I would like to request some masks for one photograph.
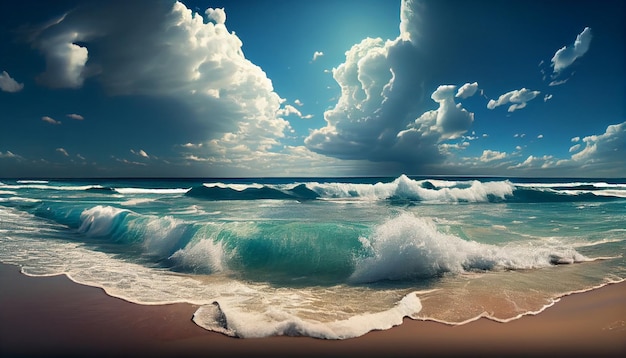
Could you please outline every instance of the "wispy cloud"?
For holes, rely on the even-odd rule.
[[[56,151],[67,157],[69,156],[68,151],[67,153],[66,149],[62,148],[56,148]]]
[[[43,121],[54,125],[59,125],[63,122],[59,121],[58,121],[48,116],[44,116],[40,119]]]
[[[312,61],[316,61],[318,58],[324,56],[324,53],[321,51],[315,51],[313,55]]]
[[[71,119],[78,120],[82,121],[84,118],[82,115],[73,113],[71,114],[67,114],[67,117]]]

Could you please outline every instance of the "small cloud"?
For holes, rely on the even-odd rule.
[[[571,140],[571,142],[576,143],[580,141],[580,137],[576,136],[578,137],[573,137]]]
[[[552,94],[548,94],[544,96],[544,102],[546,102],[551,99],[552,99],[553,95]]]
[[[499,96],[498,100],[494,100],[492,99],[488,102],[487,107],[489,109],[493,109],[499,106],[510,103],[513,105],[509,106],[508,112],[513,112],[518,109],[526,107],[527,103],[535,98],[541,92],[537,91],[533,91],[523,88],[519,90],[515,90],[511,91]]]
[[[569,152],[571,153],[577,151],[581,148],[581,144],[576,144],[571,147],[570,146]]]
[[[40,119],[43,121],[54,125],[59,125],[63,122],[59,121],[58,121],[48,116],[44,116]]]
[[[2,71],[2,73],[0,73],[0,90],[4,91],[5,92],[10,92],[12,93],[21,91],[23,89],[24,85],[23,83],[19,83],[10,76],[6,71]]]
[[[501,160],[505,158],[506,158],[507,154],[506,152],[502,152],[490,150],[484,150],[480,158],[480,161],[485,162],[489,162],[497,160]]]
[[[324,53],[321,51],[315,51],[313,55],[312,61],[316,61],[319,57],[324,56]]]
[[[478,84],[479,83],[476,82],[472,83],[466,83],[458,89],[458,90],[455,97],[464,99],[472,96],[477,92],[478,88]]]
[[[551,61],[555,74],[568,67],[577,59],[584,55],[588,51],[591,40],[592,39],[591,28],[587,27],[577,36],[573,45],[569,46],[564,46],[555,53]]]
[[[549,86],[556,86],[561,85],[565,83],[570,79],[568,78],[567,78],[563,80],[554,80],[549,83]]]
[[[132,149],[129,151],[134,154],[141,157],[146,158],[150,158],[148,154],[143,150],[141,149],[137,151],[136,151]]]
[[[67,114],[67,117],[71,119],[80,120],[84,120],[84,117],[82,115],[73,113],[71,114]]]
[[[67,157],[69,156],[68,152],[63,148],[56,148],[56,151],[62,154]]]
[[[76,154],[76,157],[84,161],[85,160],[87,159],[80,154]]]
[[[209,19],[213,21],[217,24],[225,24],[226,18],[226,14],[224,8],[218,8],[216,9],[212,8],[208,8],[205,12]]]
[[[13,158],[18,159],[22,158],[20,156],[15,154],[10,151],[6,150],[8,151],[4,152],[0,151],[0,158]]]
[[[543,134],[539,134],[537,137],[537,139],[541,139],[544,138]]]
[[[204,145],[205,144],[201,143],[196,144],[188,142],[188,143],[180,145],[185,148],[196,149],[202,148]]]
[[[298,99],[297,98],[294,102],[294,104],[299,105],[297,106],[301,106],[304,104]]]

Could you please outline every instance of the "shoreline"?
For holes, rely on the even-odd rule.
[[[191,319],[197,307],[190,304],[140,305],[109,296],[102,289],[77,284],[65,276],[33,277],[21,274],[17,266],[0,264],[0,357],[104,356],[139,355],[150,357],[246,356],[348,356],[356,354],[367,356],[539,356],[574,356],[617,357],[626,355],[626,282],[612,284],[589,291],[567,295],[537,315],[528,315],[503,324],[483,317],[459,326],[453,326],[431,321],[421,321],[405,318],[404,323],[388,330],[371,332],[360,337],[344,340],[325,340],[307,337],[278,337],[239,339],[208,331],[196,325]]]

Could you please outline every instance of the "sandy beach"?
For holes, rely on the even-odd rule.
[[[16,266],[0,265],[0,357],[101,356],[119,356],[140,355],[146,357],[241,356],[348,356],[356,354],[367,356],[571,356],[617,357],[626,354],[626,283],[614,284],[592,291],[563,297],[559,302],[536,316],[526,316],[506,324],[482,319],[461,326],[450,326],[434,322],[405,320],[404,324],[386,331],[375,331],[358,338],[340,341],[332,341],[301,337],[275,337],[259,339],[238,339],[207,331],[195,325],[190,319],[197,307],[187,304],[152,306],[138,305],[108,296],[100,289],[76,284],[64,276],[46,277],[29,277],[21,274]]]

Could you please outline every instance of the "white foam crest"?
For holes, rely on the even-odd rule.
[[[10,197],[0,198],[0,202],[19,202],[36,203],[41,201],[37,199],[27,198],[17,196],[14,196]]]
[[[5,190],[0,190],[0,195],[17,195],[17,192],[13,191]]]
[[[191,245],[188,245],[184,248],[178,250],[168,258],[175,262],[178,268],[183,268],[191,272],[207,274],[217,272],[221,272],[225,270],[227,260],[222,242],[216,242],[211,239],[203,239]]]
[[[393,181],[388,183],[364,184],[342,183],[320,183],[314,182],[306,183],[307,187],[319,194],[325,199],[340,199],[381,200],[393,198],[425,201],[426,202],[440,202],[444,203],[464,201],[469,202],[488,202],[490,196],[498,197],[503,200],[512,194],[515,187],[510,181],[481,182],[477,180],[466,182],[435,180],[427,180],[434,188],[424,187],[426,180],[415,180],[409,178],[404,174]]]
[[[189,188],[114,188],[115,191],[121,194],[184,194],[191,189]]]
[[[20,184],[47,184],[50,183],[46,180],[17,180],[16,182]]]
[[[243,338],[255,338],[273,336],[306,336],[327,339],[344,339],[358,337],[374,330],[384,330],[402,324],[404,317],[414,318],[422,308],[421,302],[417,296],[416,292],[412,292],[401,299],[394,307],[383,311],[352,316],[346,319],[325,322],[309,319],[304,319],[290,313],[286,310],[278,309],[270,306],[261,312],[254,312],[241,309],[238,304],[231,305],[228,299],[221,300],[210,305],[201,306],[194,314],[193,322],[206,329],[219,332],[231,336]]]
[[[516,246],[499,246],[484,244],[473,241],[466,241],[454,235],[439,232],[431,219],[419,218],[411,214],[405,213],[378,226],[370,238],[360,238],[364,248],[370,250],[371,256],[358,258],[355,269],[349,280],[353,282],[373,282],[383,280],[396,280],[436,276],[447,272],[458,273],[475,270],[526,269],[540,268],[552,265],[586,261],[590,260],[569,247],[560,247],[556,245],[533,245],[528,243]]]
[[[80,232],[91,236],[98,237],[110,235],[115,228],[116,222],[121,213],[131,212],[128,210],[107,206],[99,205],[83,211],[80,216],[81,224],[78,230]]]
[[[259,189],[264,187],[264,185],[256,183],[246,184],[239,184],[231,183],[227,184],[220,182],[217,182],[213,183],[203,183],[203,186],[210,188],[217,187],[224,189],[228,188],[233,190],[242,191],[246,189],[253,188]]]
[[[591,192],[596,196],[600,196],[615,197],[626,198],[626,190],[600,190],[596,191]]]
[[[83,191],[89,189],[103,189],[104,187],[100,185],[87,185],[73,186],[69,185],[65,186],[61,185],[62,186],[55,186],[40,184],[18,184],[16,185],[7,185],[5,186],[11,189],[29,189],[48,190],[71,191]]]

